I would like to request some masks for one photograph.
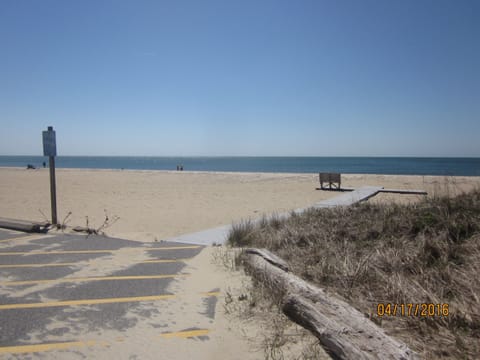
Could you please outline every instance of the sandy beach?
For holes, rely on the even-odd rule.
[[[171,237],[277,212],[309,207],[317,202],[341,194],[337,192],[315,190],[319,186],[317,174],[224,173],[105,170],[57,169],[58,216],[60,221],[66,218],[68,227],[85,226],[87,216],[90,227],[101,227],[106,213],[110,219],[119,218],[112,226],[106,228],[106,235],[140,241],[164,240]],[[198,256],[187,262],[186,272],[193,274],[191,278],[177,279],[168,288],[169,292],[181,295],[184,301],[165,304],[170,313],[159,316],[155,323],[168,323],[174,331],[192,326],[212,328],[209,342],[196,342],[185,348],[181,340],[176,340],[167,347],[160,341],[145,341],[144,334],[152,329],[143,321],[130,329],[127,336],[114,330],[104,330],[96,337],[115,345],[108,349],[108,357],[125,358],[126,354],[136,354],[148,358],[160,350],[174,360],[194,356],[200,359],[223,359],[230,349],[237,349],[236,353],[228,355],[229,359],[263,359],[262,341],[271,333],[270,312],[246,319],[236,310],[237,303],[227,312],[225,296],[232,293],[235,299],[240,299],[250,286],[250,279],[242,273],[228,270],[221,264],[226,260],[223,247],[209,247]],[[49,169],[30,170],[15,168],[0,168],[0,217],[42,221],[50,218]],[[354,188],[366,185],[377,185],[387,188],[427,190],[432,195],[446,193],[454,195],[480,186],[480,177],[387,176],[383,175],[342,175],[342,186]],[[118,256],[105,259],[95,267],[95,261],[87,264],[71,276],[89,276],[98,269],[109,274],[129,266],[135,259]],[[207,321],[200,311],[203,305],[196,300],[198,292],[219,289],[221,293],[214,324]],[[379,202],[395,201],[404,203],[418,201],[422,196],[414,195],[380,194],[368,201]],[[286,343],[282,350],[288,359],[298,355],[300,343],[295,341]],[[90,357],[105,358],[107,350],[100,347],[90,347],[81,350]],[[306,331],[292,325],[294,334]],[[315,339],[309,334],[304,341],[314,343]],[[51,326],[66,326],[54,321]],[[68,336],[54,341],[66,341]]]
[[[143,241],[165,240],[171,237],[260,216],[264,214],[278,213],[311,206],[317,202],[338,195],[339,193],[315,190],[319,186],[317,174],[230,173],[109,170],[57,169],[57,184],[58,218],[60,222],[66,221],[69,227],[86,226],[88,216],[88,225],[93,228],[101,227],[107,214],[110,220],[119,217],[116,222],[104,230],[110,236]],[[17,168],[0,168],[0,217],[40,221],[50,219],[49,169],[28,170]],[[389,188],[426,190],[430,195],[444,193],[455,194],[480,186],[480,177],[393,176],[389,175],[342,175],[342,187],[358,187],[366,185],[377,185]],[[371,202],[388,201],[409,202],[419,200],[419,195],[378,194]]]

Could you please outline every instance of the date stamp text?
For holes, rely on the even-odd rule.
[[[449,316],[449,304],[447,303],[438,304],[432,303],[377,303],[377,315],[380,317],[386,316],[419,317],[444,317]]]

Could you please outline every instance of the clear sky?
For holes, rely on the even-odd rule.
[[[480,0],[253,0],[232,1],[226,0],[109,0],[0,0],[0,155],[42,155],[41,132],[50,124],[57,130],[58,155],[126,155],[187,156],[191,155],[356,156],[480,156]]]

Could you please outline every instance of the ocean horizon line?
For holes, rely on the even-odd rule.
[[[272,157],[262,156],[255,157],[200,156],[193,157],[181,156],[177,157],[169,156],[56,156],[56,168],[111,169],[152,170],[179,170],[225,172],[255,172],[278,173],[306,173],[333,172],[349,174],[418,175],[469,176],[480,176],[480,158],[456,157],[368,157],[363,156],[351,157],[306,157],[298,156],[282,157],[276,156]],[[0,166],[7,167],[41,167],[47,166],[48,157],[40,156],[0,156]]]
[[[480,159],[480,156],[460,156],[456,155],[436,156],[429,156],[421,155],[423,156],[411,155],[57,155],[56,158],[61,157],[106,158],[402,158],[425,159]],[[43,157],[47,158],[48,156],[35,154],[19,155],[6,155],[0,154],[0,157]]]

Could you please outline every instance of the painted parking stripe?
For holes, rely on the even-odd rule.
[[[30,345],[8,346],[4,347],[0,347],[0,354],[11,353],[9,354],[28,353],[32,353],[48,351],[57,350],[63,350],[73,348],[94,346],[101,344],[97,341],[92,341],[78,341],[57,343],[35,344]]]
[[[45,279],[36,280],[16,281],[12,281],[0,282],[0,285],[7,286],[13,286],[32,285],[46,283],[67,283],[82,282],[101,281],[124,280],[139,280],[160,279],[180,277],[187,277],[191,274],[167,274],[165,275],[143,275],[121,276],[112,276],[94,277],[72,278]]]
[[[105,249],[103,250],[64,250],[54,251],[56,250],[48,251],[40,251],[18,252],[0,252],[0,256],[25,255],[50,255],[73,254],[85,254],[108,253],[115,253],[121,250],[111,250]],[[192,249],[196,249],[202,246],[196,245],[188,246],[173,246],[169,247],[149,248],[131,248],[128,250],[135,251],[160,251],[173,250]]]
[[[81,300],[55,301],[51,302],[32,303],[14,304],[10,304],[0,305],[0,310],[21,309],[43,308],[54,307],[64,307],[68,306],[89,305],[106,304],[117,303],[137,302],[146,301],[154,301],[161,300],[170,299],[175,297],[175,295],[155,295],[153,296],[132,297],[116,298],[85,299]]]
[[[89,299],[77,300],[59,301],[36,303],[8,304],[0,305],[0,310],[25,309],[40,308],[57,307],[61,307],[85,305],[93,305],[102,304],[121,303],[136,302],[149,301],[153,301],[171,299],[178,296],[171,294],[159,295],[135,297],[111,298]],[[214,297],[219,294],[216,292],[212,292],[210,293],[206,293],[198,294],[208,297]]]
[[[81,348],[97,346],[111,346],[112,344],[106,341],[89,340],[85,341],[75,341],[55,343],[33,344],[26,345],[8,346],[0,347],[0,354],[11,354],[34,353],[59,350],[67,350],[75,348]],[[158,336],[165,339],[180,338],[188,338],[200,336],[205,336],[210,333],[210,329],[198,329],[196,330],[191,330],[161,334]],[[115,342],[124,342],[126,338],[118,337]]]
[[[44,267],[49,267],[72,266],[76,266],[82,263],[86,265],[86,261],[80,261],[76,263],[43,263],[31,264],[6,264],[0,265],[0,269],[5,268],[26,268],[33,267],[31,268]],[[184,262],[193,258],[184,258],[182,259],[167,259],[149,260],[138,262],[134,262],[128,265],[144,264],[155,263],[167,263]]]
[[[208,334],[209,334],[210,330],[206,329],[197,329],[195,330],[189,330],[177,332],[165,333],[159,335],[159,336],[167,339],[172,338],[188,338],[200,336],[204,336]]]
[[[184,249],[196,249],[202,247],[201,245],[183,245],[181,246],[163,247],[152,248],[148,248],[145,250],[152,251],[159,251],[167,249],[169,250]]]

